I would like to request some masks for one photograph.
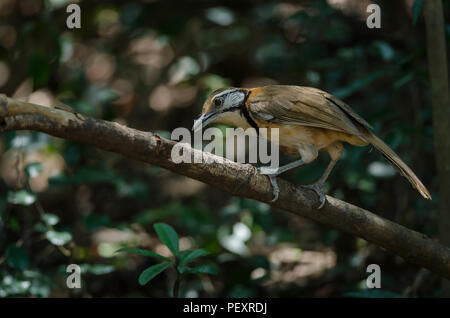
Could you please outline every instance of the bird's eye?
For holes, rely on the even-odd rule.
[[[215,108],[216,107],[218,107],[222,105],[222,99],[218,98],[217,97],[214,101]]]

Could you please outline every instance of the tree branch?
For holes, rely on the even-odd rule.
[[[171,150],[176,143],[152,133],[140,131],[112,122],[96,119],[63,109],[45,107],[19,101],[0,95],[0,131],[21,130],[31,130],[40,131],[58,137],[84,143],[131,158],[165,168],[176,173],[196,179],[237,196],[249,198],[268,203],[273,206],[333,227],[366,240],[380,246],[410,262],[426,268],[450,280],[450,249],[433,241],[425,235],[411,230],[358,207],[329,196],[325,205],[320,211],[315,209],[319,204],[317,196],[313,191],[294,185],[284,180],[279,179],[280,197],[276,202],[269,202],[272,198],[272,189],[268,178],[258,173],[254,166],[247,164],[241,164],[195,149],[187,148],[195,156],[203,156],[203,163],[174,163],[171,158]]]

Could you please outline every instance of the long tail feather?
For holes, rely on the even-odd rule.
[[[406,177],[415,189],[425,198],[431,200],[431,196],[429,192],[419,179],[414,173],[400,158],[390,147],[374,134],[370,131],[368,129],[364,136],[376,149],[380,151],[383,155],[391,164],[395,168],[405,177]]]

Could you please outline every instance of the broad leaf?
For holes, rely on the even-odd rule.
[[[124,252],[136,254],[145,256],[152,257],[164,260],[171,262],[171,259],[151,251],[147,250],[131,248],[122,248],[118,250],[115,252]]]
[[[180,251],[178,257],[179,260],[181,260],[186,257],[186,256],[192,252],[192,250],[182,250],[184,251]]]
[[[27,206],[33,204],[36,200],[36,196],[33,194],[25,190],[20,190],[16,192],[9,191],[7,197],[7,201],[10,203],[19,205],[23,205]]]
[[[162,272],[173,264],[173,262],[165,262],[163,263],[157,264],[149,267],[141,273],[141,274],[138,279],[140,285],[144,285],[150,281],[152,279]]]
[[[179,264],[180,266],[184,265],[188,263],[194,259],[199,257],[204,256],[208,254],[208,252],[203,249],[196,249],[198,250],[189,251],[183,255],[182,256],[180,252],[180,259]]]
[[[54,214],[48,213],[47,213],[42,216],[42,217],[46,224],[52,226],[56,225],[59,221],[60,220],[58,216]]]
[[[164,223],[154,223],[154,228],[157,233],[157,234],[160,239],[169,249],[177,258],[179,254],[179,240],[178,235],[174,229],[170,226]]]
[[[51,230],[46,233],[46,238],[54,245],[61,246],[67,243],[72,240],[72,236],[70,233],[66,232],[60,232],[52,230]]]

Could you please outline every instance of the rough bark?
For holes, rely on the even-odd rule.
[[[443,9],[441,0],[428,0],[424,2],[424,11],[426,26],[428,63],[430,76],[433,120],[434,143],[439,184],[439,197],[440,201],[439,214],[439,230],[441,243],[450,247],[450,140],[449,136],[450,128],[450,98],[446,49]],[[450,281],[444,282],[444,293],[450,297]]]
[[[334,198],[327,195],[327,202],[321,210],[314,209],[319,205],[317,195],[312,191],[279,179],[280,197],[276,202],[269,202],[272,198],[272,191],[269,180],[266,176],[260,175],[252,165],[236,163],[220,157],[188,147],[189,152],[196,156],[203,156],[203,163],[174,163],[171,158],[171,152],[175,142],[151,133],[139,131],[116,123],[92,118],[65,110],[46,107],[18,101],[0,94],[0,131],[19,130],[33,130],[91,145],[109,151],[115,152],[131,158],[159,166],[179,174],[199,180],[234,195],[253,199],[268,203],[274,207],[291,212],[296,215],[312,219],[364,239],[402,257],[407,261],[426,268],[450,280],[450,249],[435,242],[425,235],[411,230],[403,226],[378,216],[366,210]]]

